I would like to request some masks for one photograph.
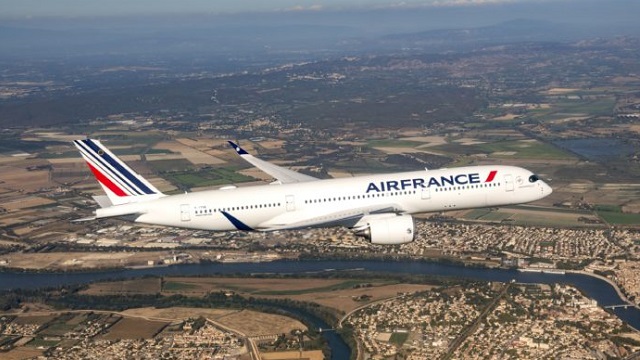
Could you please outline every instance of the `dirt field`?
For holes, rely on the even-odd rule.
[[[522,115],[509,113],[508,114],[501,116],[492,118],[492,120],[497,121],[511,121],[521,116]]]
[[[404,284],[388,284],[376,281],[335,279],[270,279],[248,278],[165,278],[165,287],[162,293],[171,294],[179,293],[186,295],[201,296],[213,291],[228,290],[234,291],[244,296],[252,296],[275,299],[282,298],[304,301],[313,302],[336,309],[342,312],[347,312],[368,302],[395,296],[399,293],[423,291],[433,287],[428,285]],[[357,283],[371,283],[371,287],[353,288]],[[365,295],[371,298],[365,302],[356,301],[353,299]]]
[[[415,153],[425,153],[435,155],[445,155],[441,152],[438,152],[424,149],[428,149],[428,146],[421,145],[417,147],[375,147],[375,149],[383,152],[387,154],[392,154]]]
[[[200,316],[214,320],[237,311],[238,310],[222,309],[188,308],[184,307],[174,307],[172,308],[165,308],[161,309],[153,308],[138,308],[125,310],[121,314],[134,317],[145,317],[151,319],[158,319],[172,321],[177,320],[181,320],[189,318],[196,318]]]
[[[164,149],[179,153],[187,160],[194,164],[198,164],[215,165],[227,163],[224,160],[214,157],[204,152],[191,147],[184,144],[180,140],[191,143],[185,139],[178,139],[178,141],[168,141],[162,142],[157,144],[154,148],[159,149]]]
[[[258,179],[265,181],[272,181],[273,177],[256,168],[249,168],[244,170],[238,171],[238,173]]]
[[[319,303],[321,305],[336,309],[344,313],[348,312],[367,303],[395,296],[401,293],[410,293],[420,291],[425,291],[434,287],[429,285],[407,284],[396,284],[390,285],[377,286],[369,288],[353,289],[343,290],[321,293],[288,296],[294,300]],[[363,295],[371,296],[371,298],[364,302],[355,301],[354,298]]]
[[[138,279],[121,281],[98,283],[91,285],[90,288],[81,292],[83,294],[92,295],[111,294],[115,293],[124,294],[152,294],[159,293],[161,289],[161,279],[157,278],[144,278],[142,279]]]
[[[149,176],[145,176],[146,179],[159,190],[162,192],[169,192],[177,189],[175,186],[168,181],[164,179],[157,177]]]
[[[35,140],[55,140],[60,141],[71,142],[81,137],[77,135],[69,135],[59,132],[50,132],[43,131],[37,132],[32,133]],[[29,138],[25,137],[24,139],[26,140]]]
[[[327,173],[333,178],[341,178],[354,177],[354,174],[341,170],[336,170],[332,169]]]
[[[100,337],[100,339],[105,340],[128,339],[151,339],[166,326],[170,322],[144,320],[137,318],[123,318],[115,324],[109,329],[108,333]]]
[[[281,291],[306,291],[316,289],[320,289],[336,285],[344,282],[344,280],[310,279],[271,279],[249,278],[184,278],[178,277],[176,278],[168,277],[164,279],[166,284],[163,292],[170,294],[176,293],[198,295],[203,295],[213,291],[230,290],[245,294],[253,295],[257,295],[261,292],[276,290]]]
[[[507,208],[498,208],[490,211],[484,210],[464,210],[450,213],[453,217],[467,220],[492,222],[509,221],[513,224],[522,225],[550,226],[573,227],[579,227],[586,226],[585,222],[580,220],[582,218],[594,221],[598,221],[597,215],[580,212],[562,211],[552,211],[535,207],[524,207],[516,208],[511,207]]]
[[[38,269],[94,268],[117,267],[136,265],[146,265],[148,260],[157,260],[162,257],[168,256],[169,252],[146,252],[134,253],[130,252],[104,253],[70,252],[64,253],[14,253],[3,256],[8,262],[10,267],[29,269],[33,270]]]
[[[419,136],[415,137],[409,137],[401,139],[402,140],[414,141],[426,143],[423,145],[419,145],[422,146],[433,146],[442,145],[447,143],[445,137],[441,136]]]
[[[433,286],[414,284],[393,284],[377,281],[364,280],[328,279],[272,279],[250,278],[197,278],[165,277],[162,293],[166,295],[181,294],[189,296],[203,296],[214,291],[232,291],[244,296],[251,296],[274,299],[284,298],[302,301],[315,302],[324,306],[334,308],[342,312],[347,312],[368,302],[395,296],[399,293],[409,293],[428,290]],[[84,293],[93,295],[108,294],[126,294],[130,293],[147,294],[153,294],[158,293],[158,279],[140,279],[127,281],[92,284]],[[354,300],[363,296],[368,298],[364,302]],[[368,284],[362,288],[360,284]]]
[[[14,349],[8,352],[0,354],[3,360],[19,360],[36,358],[40,356],[44,353],[44,350],[27,347],[22,346]]]
[[[3,188],[28,192],[36,191],[39,189],[55,185],[49,181],[49,171],[40,170],[32,171],[28,171],[26,168],[30,166],[46,165],[46,163],[39,161],[34,161],[27,159],[20,162],[20,166],[0,166],[0,180],[2,183]]]
[[[57,158],[47,159],[48,162],[54,165],[69,164],[84,164],[86,160],[84,160],[79,153],[77,157],[69,158]]]
[[[242,332],[248,336],[273,335],[273,334],[288,333],[296,329],[306,330],[308,328],[305,325],[295,319],[279,315],[264,313],[248,310],[243,310],[238,312],[234,312],[229,314],[212,320]]]
[[[152,319],[159,323],[164,322],[169,322],[191,318],[204,317],[222,325],[243,333],[248,336],[270,335],[283,333],[287,333],[295,329],[308,329],[305,325],[295,319],[284,316],[248,310],[212,309],[175,307],[166,309],[144,308],[130,309],[121,313],[122,315]]]
[[[13,211],[28,208],[35,207],[52,204],[56,203],[56,201],[49,199],[40,197],[30,196],[26,196],[19,198],[3,203],[2,206],[9,211]]]
[[[263,141],[259,142],[259,146],[263,147],[263,148],[272,150],[277,149],[282,149],[283,145],[284,145],[284,141],[278,140],[273,140],[271,141]]]
[[[56,315],[39,315],[35,316],[20,316],[16,318],[13,322],[20,325],[25,325],[29,324],[38,325],[42,325],[49,322],[57,317]]]
[[[183,159],[183,156],[180,154],[147,154],[145,157],[147,161],[168,160]]]

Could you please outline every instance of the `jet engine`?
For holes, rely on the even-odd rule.
[[[407,243],[413,241],[414,237],[414,223],[411,215],[381,214],[379,215],[368,215],[362,218],[354,228],[355,234],[367,238],[372,244],[393,245]]]

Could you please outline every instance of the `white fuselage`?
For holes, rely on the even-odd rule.
[[[383,209],[400,214],[409,214],[506,205],[530,202],[543,198],[551,193],[551,188],[542,180],[529,180],[534,175],[526,169],[509,166],[472,166],[458,168],[386,174],[314,181],[289,184],[277,184],[205,191],[167,196],[154,200],[96,210],[97,217],[118,215],[114,211],[125,213],[138,212],[136,222],[206,230],[258,230],[284,228],[291,224],[304,224],[305,219],[316,219],[312,226],[326,226],[335,218],[343,218],[353,211],[354,215],[366,209]],[[318,224],[317,220],[326,218],[326,224]]]

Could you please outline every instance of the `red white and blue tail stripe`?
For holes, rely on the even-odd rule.
[[[82,140],[74,140],[74,144],[78,149],[92,172],[106,193],[112,205],[116,205],[159,197],[164,195],[145,179],[130,168],[112,153],[97,140],[91,139],[86,139]]]

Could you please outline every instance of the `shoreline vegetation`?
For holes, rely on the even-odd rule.
[[[301,256],[295,259],[291,258],[279,259],[277,261],[287,262],[324,261],[360,261],[364,260],[377,261],[391,261],[395,262],[410,261],[420,263],[436,263],[467,267],[473,267],[487,269],[497,268],[502,269],[513,269],[509,267],[497,266],[492,266],[478,262],[465,261],[465,259],[444,257],[440,257],[418,258],[410,256],[348,256],[344,254],[341,256],[330,256],[326,257],[318,256]],[[6,266],[0,267],[0,273],[43,274],[81,274],[96,273],[103,274],[114,273],[114,278],[108,280],[117,280],[119,277],[116,273],[124,271],[150,269],[198,264],[221,263],[225,262],[205,260],[197,263],[189,263],[167,264],[148,266],[129,266],[81,269],[31,269],[17,268]],[[563,269],[564,272],[586,275],[606,282],[612,286],[622,301],[628,305],[635,308],[640,309],[639,305],[634,303],[624,294],[619,285],[612,280],[604,276],[581,269]],[[218,276],[218,274],[212,274],[200,276]],[[258,262],[247,262],[248,264],[264,262],[266,261],[260,261]],[[141,274],[140,277],[156,275],[145,275]],[[232,273],[224,276],[234,276]]]
[[[336,328],[338,334],[356,356],[362,351],[357,343],[354,344],[350,329],[342,327],[342,322],[350,315],[361,309],[383,301],[405,295],[399,295],[381,299],[359,307],[355,310],[342,314],[324,307],[296,301],[251,298],[250,300],[238,300],[236,304],[229,303],[230,297],[219,295],[223,297],[214,301],[225,307],[236,307],[258,301],[248,307],[252,309],[291,316],[313,329],[314,321],[309,316],[318,318]],[[245,274],[236,272],[227,274],[217,273],[209,275],[167,275],[174,277],[253,277],[310,278],[343,277],[376,278],[387,276],[405,281],[411,278],[418,282],[443,283],[449,282],[444,278],[448,277],[462,281],[476,281],[462,276],[445,276],[433,274],[384,273],[384,271],[366,270],[359,268],[341,270],[308,272],[300,273],[249,273]],[[91,300],[85,295],[76,294],[72,290],[76,285],[68,286],[51,286],[65,293],[66,288],[70,292],[56,303],[56,307],[61,306],[76,310],[94,308],[101,310],[119,310],[124,304],[117,301],[108,301],[109,305],[100,305],[98,299]],[[366,258],[331,257],[311,259],[307,258],[295,260],[290,259],[280,260],[284,262],[291,262],[340,261],[359,260],[400,262],[410,260],[416,263],[437,263],[460,267],[473,267],[487,269],[497,268],[476,263],[466,263],[460,260],[423,258],[419,259],[389,259],[384,257]],[[139,305],[154,306],[160,304],[163,308],[175,301],[182,301],[184,296],[173,295],[166,297],[164,302],[156,296],[129,295],[127,301],[141,302]],[[601,275],[581,270],[564,270],[568,273],[586,275],[605,282],[613,287],[620,299],[631,307],[640,308],[629,300],[614,281]],[[114,274],[112,278],[96,279],[99,282],[150,277],[156,277],[163,278],[166,274],[142,274],[131,276]],[[8,273],[54,274],[68,275],[72,272],[14,271],[5,267],[1,272]],[[124,268],[75,272],[79,273],[105,273],[132,270]],[[321,340],[322,345],[318,346],[327,354],[331,351],[326,342]],[[24,294],[42,292],[44,288],[26,290]],[[193,305],[200,305],[196,299],[188,301]],[[106,295],[107,299],[116,299],[120,296]],[[208,301],[212,301],[211,294],[206,297]],[[189,264],[176,264],[171,266],[184,266]],[[310,331],[317,337],[316,331]],[[501,267],[505,270],[512,269]]]

